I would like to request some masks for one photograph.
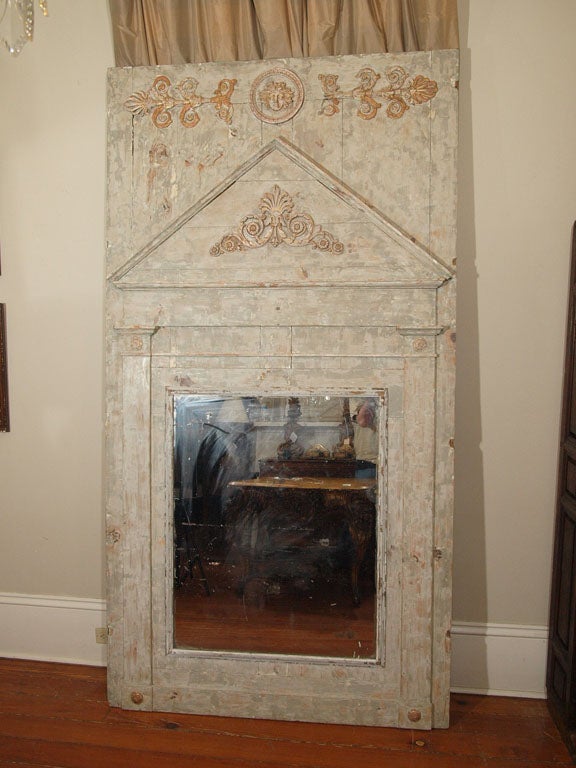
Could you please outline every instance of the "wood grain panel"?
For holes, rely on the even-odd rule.
[[[0,766],[47,768],[124,768],[131,765],[141,768],[282,768],[347,768],[351,765],[398,768],[519,768],[560,768],[573,764],[543,701],[466,695],[451,696],[451,728],[424,734],[410,730],[210,717],[156,712],[130,712],[110,707],[106,701],[106,669],[99,668],[4,659],[0,660]]]

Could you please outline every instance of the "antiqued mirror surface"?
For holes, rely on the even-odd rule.
[[[174,584],[174,647],[185,649],[373,659],[376,655],[376,530],[381,411],[378,397],[307,396],[269,397],[194,395],[183,394],[174,396]]]

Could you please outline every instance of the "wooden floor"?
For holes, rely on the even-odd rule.
[[[314,582],[303,591],[293,588],[290,583],[279,585],[278,594],[266,593],[260,582],[253,581],[240,595],[234,588],[233,577],[217,578],[217,569],[206,563],[204,567],[210,586],[210,596],[205,595],[202,583],[197,580],[189,582],[175,590],[175,645],[179,648],[319,656],[329,656],[349,658],[372,658],[376,652],[374,615],[375,611],[374,589],[366,578],[362,583],[362,599],[359,605],[354,605],[348,577]],[[264,590],[264,595],[247,594],[250,587]]]
[[[0,766],[59,768],[340,768],[548,768],[573,765],[543,701],[462,695],[452,695],[452,726],[447,730],[433,732],[235,719],[158,713],[126,712],[107,706],[105,688],[106,672],[103,668],[0,659]]]

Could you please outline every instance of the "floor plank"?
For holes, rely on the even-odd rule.
[[[138,764],[138,768],[342,768],[360,764],[365,768],[472,768],[559,768],[573,764],[543,701],[453,694],[451,701],[451,726],[448,730],[421,731],[199,716],[170,713],[125,711],[110,707],[106,701],[106,670],[101,668],[6,659],[0,659],[0,767],[41,768],[117,768]]]

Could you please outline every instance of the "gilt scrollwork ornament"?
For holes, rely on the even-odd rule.
[[[344,245],[330,233],[315,223],[311,215],[307,213],[294,211],[295,205],[289,193],[274,184],[272,189],[263,195],[260,201],[258,211],[243,218],[237,230],[225,236],[210,249],[210,255],[216,256],[258,248],[269,245],[277,248],[280,244],[295,247],[306,247],[328,253],[339,254],[344,251]]]
[[[411,106],[421,105],[432,100],[438,92],[437,82],[421,74],[411,77],[402,66],[389,67],[385,72],[388,84],[381,87],[377,87],[381,78],[380,74],[370,67],[364,67],[355,75],[360,84],[349,91],[341,90],[336,74],[318,74],[324,96],[320,113],[326,116],[332,116],[339,112],[342,99],[349,96],[359,102],[357,115],[366,121],[376,117],[384,102],[388,102],[385,114],[390,118],[399,120]]]
[[[200,122],[199,108],[209,105],[213,106],[217,117],[226,123],[231,125],[234,109],[231,99],[234,92],[237,80],[233,78],[220,80],[211,97],[203,96],[198,93],[199,82],[193,78],[187,78],[174,85],[166,75],[160,75],[154,81],[152,85],[148,90],[135,92],[124,102],[124,106],[135,115],[142,116],[150,114],[153,124],[159,128],[166,128],[172,124],[173,120],[172,111],[178,110],[178,117],[181,124],[187,128],[193,128]]]

